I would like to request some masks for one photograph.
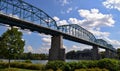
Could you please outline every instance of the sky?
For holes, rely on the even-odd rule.
[[[120,0],[23,0],[26,2],[33,5],[47,13],[50,17],[51,16],[55,21],[56,19],[57,25],[76,24],[77,24],[86,29],[92,33],[94,34],[97,39],[103,39],[109,43],[112,44],[115,49],[120,48],[120,12]],[[23,33],[23,38],[25,41],[25,43],[24,52],[41,53],[49,53],[49,50],[51,46],[51,36],[35,32],[31,32],[28,30],[21,30]],[[66,40],[64,38],[63,43],[64,41],[63,46],[66,50],[66,52],[73,50],[77,50],[90,49],[93,47],[91,46],[86,45],[79,43],[77,43],[72,41]],[[9,27],[4,26],[0,26],[0,35],[2,35],[2,33],[6,31]]]

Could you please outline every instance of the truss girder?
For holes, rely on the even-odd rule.
[[[8,15],[12,17],[14,17],[18,19],[26,20],[31,22],[36,23],[39,25],[41,25],[49,28],[57,30],[55,29],[57,29],[57,25],[55,20],[53,19],[43,11],[42,10],[35,7],[27,3],[22,0],[0,0],[0,13],[2,13]]]
[[[97,44],[105,47],[112,50],[115,50],[112,45],[107,43],[105,40],[101,39],[96,39],[94,35],[90,32],[80,26],[76,24],[70,24],[68,25],[63,25],[59,26],[59,31],[63,32],[70,35],[77,37],[81,39],[89,41],[89,42]]]

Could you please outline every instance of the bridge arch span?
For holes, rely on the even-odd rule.
[[[58,27],[59,29],[59,31],[63,32],[76,37],[81,38],[90,42],[94,43],[96,40],[95,36],[90,32],[80,26],[76,24],[70,24],[68,25],[62,25]]]

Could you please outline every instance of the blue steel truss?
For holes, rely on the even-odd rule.
[[[35,23],[39,25],[53,29],[56,29],[57,31],[57,25],[54,19],[52,18],[43,11],[42,10],[31,5],[21,0],[0,0],[0,13],[2,13],[6,15],[8,15],[12,17],[14,17],[18,19],[21,19],[26,21]]]
[[[68,25],[63,25],[59,26],[59,31],[63,32],[68,34],[82,39],[90,42],[93,43],[103,46],[112,50],[115,50],[112,45],[107,43],[105,40],[101,39],[96,39],[94,35],[90,32],[80,26],[76,24],[70,24]]]
[[[96,44],[107,48],[113,50],[115,50],[112,45],[107,43],[105,40],[101,39],[96,39],[94,35],[90,32],[76,24],[71,24],[67,25],[57,26],[56,21],[48,15],[43,11],[42,10],[31,5],[27,3],[22,0],[0,0],[0,14],[6,15],[12,17],[17,18],[15,19],[20,19],[25,21],[34,23],[34,24],[49,28],[55,30],[59,31],[63,33],[67,33],[66,34],[74,36],[79,38],[90,42]]]

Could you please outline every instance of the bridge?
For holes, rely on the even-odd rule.
[[[32,5],[27,3],[22,0],[0,0],[0,23],[5,24],[12,26],[16,26],[19,27],[24,30],[25,29],[29,29],[31,31],[37,31],[39,33],[43,33],[48,35],[48,34],[52,36],[51,40],[51,47],[49,51],[49,60],[65,60],[65,49],[63,47],[63,41],[61,40],[65,39],[80,43],[88,45],[93,46],[93,59],[98,59],[98,48],[102,48],[106,50],[106,57],[114,56],[116,52],[115,48],[110,44],[108,44],[105,40],[101,39],[96,39],[94,35],[90,32],[80,26],[76,24],[63,25],[59,26],[57,24],[55,20],[42,10]]]

